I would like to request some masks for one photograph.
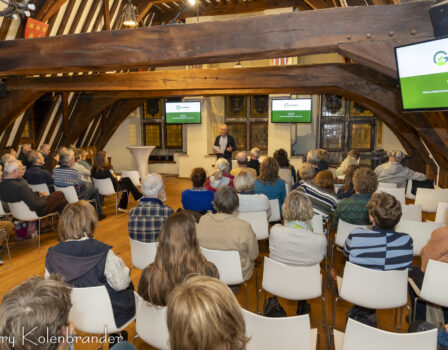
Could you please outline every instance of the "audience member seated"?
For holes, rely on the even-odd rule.
[[[324,225],[326,232],[326,224],[336,208],[338,200],[336,195],[334,192],[334,181],[332,173],[328,170],[321,170],[314,178],[313,183],[305,182],[297,188],[297,191],[301,191],[307,195],[311,201],[314,213],[322,216]],[[312,173],[310,169],[301,171],[304,172]]]
[[[297,188],[302,185],[306,183],[313,183],[313,181],[315,173],[315,168],[309,163],[305,162],[300,165],[298,172],[297,170],[297,173],[298,181],[292,186],[291,191],[295,190]]]
[[[68,320],[71,307],[71,290],[68,285],[58,280],[56,275],[46,280],[38,276],[34,276],[16,286],[4,296],[0,308],[0,334],[2,335],[1,348],[5,350],[27,350],[31,349],[60,350],[68,350],[72,347],[69,342],[75,331],[74,325]]]
[[[116,326],[120,327],[128,322],[135,314],[135,306],[133,286],[129,275],[130,271],[121,258],[114,253],[111,246],[94,239],[94,232],[98,223],[98,219],[93,208],[88,202],[82,200],[75,203],[68,204],[62,213],[59,223],[59,235],[61,242],[54,246],[49,248],[45,259],[46,277],[50,274],[57,274],[63,276],[66,282],[73,287],[78,288],[100,286],[105,286],[109,295],[112,306]]]
[[[53,151],[49,157],[49,159],[48,164],[46,168],[50,173],[52,175],[55,168],[59,167],[59,161],[60,157],[59,155],[59,151]]]
[[[375,169],[375,173],[378,178],[378,182],[382,182],[393,183],[397,184],[397,188],[402,188],[406,187],[406,180],[413,180],[422,181],[426,180],[425,174],[420,173],[416,172],[401,164],[401,163],[406,156],[404,153],[398,150],[393,150],[388,153],[389,161],[380,165]]]
[[[269,219],[269,217],[271,212],[269,199],[263,194],[256,194],[254,191],[254,179],[251,174],[245,171],[241,171],[234,179],[234,185],[235,189],[238,193],[239,203],[239,212],[244,212],[265,211]]]
[[[353,178],[354,172],[358,169],[358,165],[349,165],[346,171],[344,178],[344,182],[343,186],[339,188],[337,192],[337,196],[339,200],[351,197],[354,193],[355,192],[353,186]]]
[[[239,200],[236,192],[231,186],[224,186],[215,193],[214,204],[217,214],[208,213],[201,217],[200,221],[197,227],[198,240],[200,245],[205,248],[217,250],[235,250],[239,252],[244,281],[250,279],[252,275],[255,260],[258,255],[258,245],[254,231],[249,223],[235,216],[235,212],[238,210]]]
[[[20,150],[19,156],[16,158],[21,161],[24,166],[27,167],[31,166],[31,164],[28,160],[28,155],[31,150],[32,152],[31,144],[27,143],[28,144],[22,144]]]
[[[51,146],[48,144],[42,144],[39,150],[39,151],[42,155],[44,159],[44,167],[47,168],[49,163],[49,158],[51,151]]]
[[[367,204],[370,200],[373,193],[377,190],[378,184],[377,178],[374,172],[370,169],[366,167],[361,167],[356,170],[353,176],[353,187],[355,192],[351,197],[343,199],[339,202],[334,215],[333,222],[333,228],[337,231],[339,219],[341,219],[346,222],[357,225],[370,225],[369,213],[366,207]]]
[[[91,176],[97,179],[105,179],[110,178],[113,184],[115,191],[123,191],[121,197],[118,210],[125,212],[127,211],[128,201],[128,192],[131,192],[134,200],[139,200],[142,196],[141,192],[135,187],[130,178],[126,177],[118,181],[115,175],[111,172],[107,166],[108,164],[108,160],[106,152],[102,151],[98,151],[96,155],[94,166],[92,167]]]
[[[280,209],[286,196],[286,192],[285,181],[279,177],[279,166],[278,161],[271,157],[266,157],[261,164],[260,169],[260,176],[255,180],[254,185],[254,189],[255,193],[259,194],[263,194],[267,196],[270,201],[278,198]]]
[[[81,164],[81,160],[82,160],[81,156],[81,152],[82,151],[78,150],[74,152],[75,157],[75,161],[72,165],[71,168],[77,171],[84,181],[92,182],[91,181],[91,171]]]
[[[32,165],[26,169],[24,177],[29,184],[33,185],[42,184],[46,184],[48,187],[50,192],[54,192],[54,182],[53,178],[49,172],[44,167],[45,162],[42,153],[34,150],[29,152],[29,159]]]
[[[309,266],[317,264],[326,256],[327,240],[326,236],[322,234],[314,233],[311,224],[311,220],[313,216],[313,208],[309,199],[306,195],[298,191],[294,191],[288,194],[283,205],[282,215],[284,220],[284,225],[278,224],[274,225],[270,231],[269,243],[270,257],[274,260],[287,264],[299,266]],[[310,307],[305,301],[299,301],[297,310],[297,314],[309,313]]]
[[[256,170],[252,169],[253,168],[248,167],[248,160],[247,153],[245,152],[239,152],[237,155],[236,159],[237,163],[237,168],[231,170],[230,175],[235,176],[241,172],[243,170],[248,172],[251,173],[254,178],[258,175],[257,174]]]
[[[328,160],[328,155],[327,150],[323,149],[317,149],[318,152],[320,157],[320,162],[319,162],[317,167],[319,171],[323,170],[327,170],[329,168],[328,165],[327,158]]]
[[[273,156],[277,161],[279,164],[279,177],[285,181],[285,183],[289,185],[289,188],[293,187],[292,186],[296,181],[297,180],[296,175],[296,171],[294,167],[295,166],[290,165],[289,159],[288,158],[288,154],[284,149],[280,149],[275,151]]]
[[[227,185],[233,187],[234,176],[229,174],[229,164],[227,160],[223,158],[219,158],[215,163],[216,171],[212,175],[208,177],[205,184],[205,188],[209,190],[214,192],[221,187]]]
[[[345,175],[347,170],[350,165],[359,165],[359,163],[360,155],[358,151],[354,150],[350,150],[347,155],[347,156],[336,170],[336,175],[339,176]]]
[[[1,158],[1,164],[3,167],[4,169],[4,167],[8,161],[16,160],[17,158],[13,155],[10,153],[5,153]]]
[[[98,190],[94,186],[92,182],[85,182],[76,170],[71,168],[74,163],[74,151],[65,147],[60,153],[60,162],[61,166],[53,170],[54,185],[62,187],[74,186],[79,199],[91,200],[95,200],[97,204],[96,205],[98,217],[101,220],[105,218],[102,208],[100,196]]]
[[[240,305],[230,289],[223,283],[217,279],[204,276],[193,276],[175,288],[169,297],[167,309],[167,323],[171,350],[204,350],[208,349],[235,350],[241,350],[246,349],[246,344],[249,340],[246,336],[245,324]]]
[[[260,153],[260,149],[258,148],[252,148],[250,152],[250,160],[249,160],[247,165],[248,167],[253,169],[256,170],[257,176],[259,176],[260,162],[259,163]]]
[[[345,243],[344,250],[345,255],[350,262],[363,267],[371,269],[384,271],[391,270],[400,270],[412,268],[413,252],[413,240],[408,234],[396,232],[394,229],[401,217],[402,211],[400,202],[394,197],[386,193],[382,192],[373,194],[367,205],[367,208],[372,226],[370,229],[358,228],[354,229],[349,235]],[[364,319],[368,319],[370,324],[376,324],[375,310],[354,306],[349,313],[349,315],[365,315]],[[331,274],[335,277],[337,273],[334,269]]]
[[[316,149],[308,151],[306,158],[306,162],[311,164],[313,166],[314,170],[314,176],[316,176],[319,171],[320,171],[319,166],[321,159],[319,151]]]
[[[59,191],[55,191],[48,196],[42,192],[41,193],[33,192],[26,182],[23,178],[25,172],[25,168],[19,160],[14,160],[6,162],[3,179],[0,183],[0,200],[9,203],[14,203],[24,201],[31,211],[35,211],[38,216],[44,216],[56,211],[61,212],[66,205],[67,202],[63,193]]]
[[[142,190],[143,196],[139,201],[137,206],[130,210],[128,226],[129,234],[130,238],[144,242],[154,242],[158,240],[162,228],[168,217],[173,213],[173,209],[163,203],[167,198],[162,177],[157,174],[149,174],[143,179],[141,188]]]
[[[91,172],[91,166],[87,160],[86,159],[88,154],[90,154],[86,151],[87,150],[81,149],[81,160],[78,162],[83,166],[90,172]]]
[[[204,186],[207,177],[204,168],[194,168],[191,173],[191,177],[193,188],[182,191],[181,200],[184,209],[205,214],[205,212],[213,210],[213,204],[214,192],[207,190]]]
[[[4,148],[2,152],[2,155],[7,153],[11,154],[14,158],[17,158],[17,153],[15,149],[11,146],[8,146]]]
[[[408,276],[412,279],[419,289],[421,289],[427,265],[430,259],[433,260],[448,263],[448,226],[444,226],[433,231],[430,239],[426,245],[422,249],[420,253],[421,257],[421,267],[417,266],[413,267]],[[416,316],[416,320],[426,320],[426,304],[424,301],[420,300],[417,305]],[[409,291],[412,308],[413,311],[416,294],[412,288],[409,288]],[[444,316],[444,323],[448,323],[448,308],[442,308]]]
[[[179,212],[170,216],[167,220],[162,230],[154,263],[145,268],[142,272],[138,288],[138,294],[145,300],[154,305],[165,306],[171,292],[175,287],[183,282],[188,275],[194,274],[205,275],[213,277],[218,277],[218,272],[216,266],[210,262],[201,254],[196,233],[196,223],[193,216],[187,212]]]

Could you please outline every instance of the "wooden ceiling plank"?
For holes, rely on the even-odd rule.
[[[1,140],[0,145],[0,150],[2,150],[6,147],[11,145],[7,145],[7,143],[9,140],[9,138],[13,128],[13,124],[6,129]]]
[[[71,13],[76,2],[76,0],[69,0],[69,2],[66,8],[63,16],[58,29],[56,35],[63,35],[64,32],[69,20]]]
[[[0,40],[5,40],[7,35],[8,30],[11,23],[11,19],[7,17],[4,17],[2,23],[2,24],[0,28]]]
[[[14,123],[18,116],[28,109],[36,100],[40,98],[43,94],[42,92],[32,91],[23,91],[21,92],[12,92],[8,93],[6,97],[0,99],[0,130],[4,130]]]
[[[60,8],[64,5],[67,0],[47,0],[42,3],[42,8],[38,9],[37,10],[37,14],[35,18],[43,22],[47,22],[50,18],[58,12]]]
[[[69,30],[69,34],[72,34],[76,32],[76,28],[78,27],[79,21],[81,17],[88,2],[86,1],[81,1],[71,25]]]
[[[36,147],[40,144],[43,137],[43,135],[51,119],[54,109],[55,109],[59,99],[59,95],[55,94],[52,99],[52,104],[50,108],[48,110],[44,117],[44,120],[39,132],[39,133],[36,138]]]
[[[14,137],[12,144],[13,147],[17,149],[18,146],[25,127],[27,122],[31,120],[32,120],[33,112],[33,106],[31,105],[26,111],[23,116],[19,126]]]
[[[111,26],[110,21],[111,15],[109,9],[109,0],[103,0],[103,4],[102,8],[104,20],[104,23],[103,30],[111,30]]]
[[[112,26],[113,30],[119,30],[121,26],[122,15],[124,6],[124,1],[121,1],[120,5],[117,10],[118,12],[117,16],[116,16]],[[115,0],[118,2],[120,2],[120,0]],[[112,4],[115,5],[115,4],[116,3]]]
[[[100,0],[94,0],[92,3],[86,18],[82,27],[81,32],[83,33],[87,32],[88,29],[95,13],[97,8],[98,8]]]

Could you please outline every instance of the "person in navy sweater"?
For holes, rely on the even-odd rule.
[[[191,175],[191,179],[193,184],[193,188],[186,190],[182,192],[181,201],[184,209],[187,210],[204,213],[210,210],[213,210],[213,206],[214,192],[207,190],[204,186],[206,179],[206,171],[202,168],[193,168]]]

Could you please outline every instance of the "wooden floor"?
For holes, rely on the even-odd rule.
[[[44,276],[45,251],[51,246],[57,244],[58,240],[56,232],[41,235],[41,254],[37,253],[37,241],[11,242],[12,265],[8,264],[6,254],[2,251],[2,257],[5,262],[0,271],[0,296],[2,297],[12,288],[33,275]],[[105,212],[108,217],[100,222],[95,234],[96,239],[113,246],[113,250],[122,258],[127,265],[131,266],[131,260],[127,228],[128,218],[127,214],[121,213],[115,216],[114,200],[107,198]],[[191,186],[190,181],[168,176],[164,178],[168,198],[167,202],[175,211],[180,205],[181,192]],[[310,300],[311,308],[311,328],[319,328],[320,340],[320,349],[325,349],[325,340],[323,330],[321,326],[322,320],[322,308],[320,299]],[[393,310],[378,311],[379,323],[379,328],[391,331],[393,330]],[[345,327],[345,314],[351,305],[341,300],[337,306],[336,329],[344,331]],[[256,310],[255,272],[248,284],[248,310],[255,312]],[[327,319],[329,322],[332,309],[333,295],[331,288],[325,290]],[[289,316],[295,315],[297,301],[279,300]],[[335,257],[335,266],[339,271],[343,271],[344,257],[338,252]],[[133,283],[137,287],[141,271],[132,268],[131,275]],[[97,348],[94,344],[76,344],[75,349],[80,350]],[[244,290],[242,288],[237,296],[240,303],[244,308],[245,303]],[[135,334],[135,328],[134,323],[127,328],[130,340]],[[153,349],[137,339],[136,346],[140,349]],[[263,241],[260,245],[260,255],[267,255],[266,246]],[[259,267],[259,285],[261,285],[262,267]],[[129,208],[137,205],[131,198]],[[408,326],[403,322],[405,332]]]

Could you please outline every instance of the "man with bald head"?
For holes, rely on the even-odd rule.
[[[230,173],[231,175],[235,176],[239,174],[242,170],[244,170],[251,174],[254,179],[257,177],[257,171],[253,169],[248,167],[248,157],[246,152],[239,152],[236,158],[237,162],[237,168],[233,169]]]
[[[235,142],[232,136],[227,133],[228,129],[227,130],[227,125],[224,124],[220,126],[220,135],[217,136],[215,140],[214,145],[213,151],[217,154],[218,158],[224,158],[228,161],[230,171],[232,168],[232,153],[236,148]]]

